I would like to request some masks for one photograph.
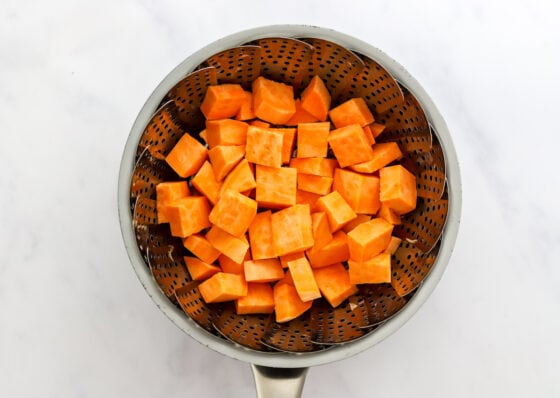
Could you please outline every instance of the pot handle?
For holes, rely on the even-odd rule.
[[[308,370],[308,368],[275,368],[255,365],[251,365],[255,382],[257,394],[257,398],[297,398],[301,397],[303,387]]]

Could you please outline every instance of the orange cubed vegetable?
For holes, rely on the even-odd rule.
[[[252,92],[244,91],[245,97],[238,112],[235,117],[236,120],[244,121],[254,119],[255,115],[253,111],[253,97]]]
[[[289,164],[294,149],[296,132],[296,128],[279,128],[274,130],[284,133],[283,134],[282,157],[282,164]]]
[[[227,273],[238,274],[244,274],[244,262],[251,259],[249,251],[247,251],[244,258],[241,263],[237,263],[225,255],[221,254],[218,261],[223,272]]]
[[[267,128],[261,128],[253,126],[249,126],[247,133],[246,152],[246,158],[248,162],[266,166],[279,168],[282,164],[282,152],[284,136],[282,132]]]
[[[207,197],[209,201],[213,204],[217,202],[219,197],[222,184],[218,181],[215,177],[214,171],[210,163],[207,160],[202,166],[197,173],[191,180],[191,184],[202,194]]]
[[[314,243],[313,249],[319,250],[332,240],[333,238],[326,213],[323,212],[311,213],[312,223],[312,227]]]
[[[325,157],[327,156],[328,142],[328,138],[330,130],[330,122],[320,122],[316,123],[302,123],[297,126],[297,158],[304,158]]]
[[[389,283],[391,282],[391,255],[387,253],[382,253],[360,262],[351,260],[348,261],[350,282],[354,284],[366,284]]]
[[[365,126],[362,128],[365,135],[369,144],[370,145],[371,145],[375,144],[375,140],[370,126],[368,125],[369,126]]]
[[[275,168],[258,165],[256,167],[256,199],[260,207],[272,208],[276,209],[291,206],[296,204],[297,179],[297,169],[287,167]]]
[[[165,210],[167,206],[176,200],[185,197],[190,196],[190,191],[186,181],[180,181],[176,182],[165,182],[159,183],[156,187],[156,193],[157,219],[158,223],[164,223],[168,222]]]
[[[222,119],[218,120],[210,120],[206,121],[207,140],[209,148],[213,148],[220,145],[223,146],[228,146],[235,145],[233,146],[245,145],[248,127],[248,124],[244,122],[230,119]]]
[[[279,257],[281,264],[283,268],[288,268],[288,262],[291,261],[298,259],[302,257],[306,257],[304,252],[295,252],[297,253],[293,253],[285,255]]]
[[[374,118],[363,98],[353,98],[330,110],[329,116],[336,128],[340,128],[354,124],[358,124],[362,127],[372,123]]]
[[[207,132],[205,128],[204,130],[203,130],[199,133],[199,137],[206,143],[207,143]]]
[[[374,123],[370,125],[370,127],[371,131],[374,138],[378,137],[381,133],[385,130],[386,126],[382,124],[376,123]]]
[[[313,270],[316,282],[322,295],[334,308],[338,306],[346,299],[358,291],[357,287],[350,282],[349,274],[341,263],[335,263],[335,264],[322,268],[318,268]]]
[[[352,165],[350,167],[353,171],[364,173],[372,173],[380,169],[393,161],[402,158],[402,153],[399,148],[397,143],[393,142],[383,143],[375,144],[372,149],[373,154],[371,159],[365,162]]]
[[[275,253],[279,256],[303,251],[313,246],[312,225],[309,205],[297,204],[272,214],[271,219],[273,243]]]
[[[296,204],[307,204],[310,206],[310,210],[313,211],[317,211],[317,207],[316,205],[317,201],[321,196],[321,195],[313,193],[300,190],[296,190]]]
[[[400,245],[402,241],[403,240],[397,237],[393,236],[392,236],[389,244],[385,250],[384,249],[384,253],[393,254],[394,254]]]
[[[320,249],[316,250],[313,248],[307,251],[306,253],[310,263],[313,268],[318,268],[334,264],[334,263],[347,261],[349,258],[349,253],[346,233],[339,231],[334,234],[332,240]]]
[[[187,133],[180,138],[180,139],[167,156],[165,160],[174,171],[181,177],[185,178],[195,174],[199,169],[207,158],[208,150],[198,141]]]
[[[310,114],[302,108],[301,104],[301,100],[297,99],[296,98],[295,103],[296,111],[292,117],[285,123],[288,126],[296,126],[301,123],[311,123],[320,121],[317,118]]]
[[[178,237],[185,238],[206,228],[210,227],[209,215],[210,207],[206,198],[201,196],[190,196],[175,201],[167,207],[166,214],[170,223],[171,235]]]
[[[249,125],[257,127],[265,128],[269,128],[270,127],[270,123],[265,122],[260,120],[254,120],[250,122]]]
[[[243,192],[252,190],[256,187],[256,183],[253,172],[247,160],[243,158],[226,177],[223,182],[221,189],[221,193],[222,192],[229,189],[239,192]]]
[[[297,186],[298,190],[309,192],[320,195],[325,195],[329,193],[333,184],[333,178],[306,174],[297,174]]]
[[[249,235],[252,257],[255,260],[267,259],[276,257],[274,250],[272,239],[271,211],[266,211],[257,214],[249,227]]]
[[[393,229],[393,225],[389,224],[384,219],[376,218],[370,221],[359,225],[348,233],[348,245],[351,259],[355,261],[360,262],[370,258],[380,253],[386,249],[390,242]]]
[[[292,279],[290,271],[288,268],[285,273],[283,278],[278,281],[275,286],[286,283],[291,285],[294,286],[293,277]],[[283,268],[287,268],[287,264],[286,266]],[[291,256],[293,255],[288,255]]]
[[[246,97],[244,90],[239,84],[222,84],[208,87],[206,94],[200,108],[206,119],[213,120],[233,117],[238,113]]]
[[[257,202],[233,190],[225,190],[221,195],[218,201],[210,213],[209,218],[210,222],[232,235],[237,236],[243,235],[249,227],[257,213]]]
[[[385,167],[380,170],[380,198],[381,202],[393,210],[397,214],[404,214],[413,210],[416,208],[417,193],[416,186],[416,177],[399,164],[394,166]]]
[[[357,124],[353,124],[348,126],[342,127],[331,131],[329,135],[328,141],[341,168],[371,160],[373,155],[372,147],[370,146],[362,128]]]
[[[226,146],[218,145],[209,150],[208,155],[214,171],[215,177],[218,181],[222,180],[239,162],[243,158],[245,151],[245,146],[242,145],[238,146]]]
[[[335,168],[338,167],[338,163],[335,159],[321,158],[294,158],[290,160],[290,167],[296,168],[300,174],[305,174],[314,175],[333,178]]]
[[[252,83],[253,97],[253,109],[256,116],[260,119],[276,125],[284,124],[295,114],[295,103],[292,86],[270,80],[260,76]]]
[[[347,233],[349,232],[357,226],[365,222],[369,222],[372,218],[371,216],[363,214],[358,214],[356,218],[350,222],[345,225],[342,230]]]
[[[356,214],[368,214],[373,215],[379,210],[380,204],[379,196],[380,188],[379,178],[371,175],[365,175],[342,169],[336,169],[334,174],[333,191],[339,192]]]
[[[299,258],[288,262],[288,267],[295,287],[302,301],[306,302],[322,297],[314,277],[312,269],[306,257],[303,256]]]
[[[390,208],[385,204],[382,204],[377,214],[377,217],[379,217],[394,225],[399,225],[401,224],[401,220],[399,215],[397,214]]]
[[[207,263],[202,261],[195,257],[184,256],[184,260],[188,270],[193,280],[198,281],[207,279],[213,275],[222,271],[219,267]]]
[[[239,264],[243,262],[249,248],[249,244],[242,239],[234,236],[224,231],[217,226],[213,226],[206,235],[206,239],[212,244],[212,246],[235,262]]]
[[[274,310],[274,296],[272,287],[267,283],[261,283],[247,282],[247,295],[239,298],[235,301],[236,311],[237,315],[252,314],[271,314]]]
[[[307,112],[321,121],[326,121],[329,111],[331,99],[329,92],[322,79],[318,76],[314,76],[308,85],[303,91],[301,95],[301,107]]]
[[[183,240],[183,245],[193,254],[201,260],[206,263],[211,264],[219,258],[220,252],[213,247],[204,237],[198,234],[193,234]]]
[[[202,297],[206,303],[211,303],[229,301],[234,300],[247,295],[247,283],[244,279],[243,275],[235,274],[230,274],[222,272],[218,272],[208,279],[200,284],[198,288]]]
[[[270,259],[252,260],[244,262],[244,270],[245,280],[248,282],[260,282],[262,283],[275,281],[284,278],[284,273],[280,261],[276,258],[272,258]]]
[[[312,301],[304,302],[301,299],[295,287],[287,283],[282,283],[280,284],[276,284],[273,289],[275,306],[276,322],[281,323],[290,321],[298,317],[310,309],[312,305]]]
[[[340,194],[339,192],[333,191],[327,195],[323,196],[317,200],[317,207],[322,211],[326,213],[328,218],[330,227],[332,232],[338,231],[340,229],[346,224],[356,218],[357,216],[350,206]]]

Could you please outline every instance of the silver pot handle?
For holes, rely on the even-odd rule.
[[[257,398],[297,398],[301,397],[303,387],[308,370],[308,368],[274,368],[255,365],[251,365],[255,382],[257,394]]]

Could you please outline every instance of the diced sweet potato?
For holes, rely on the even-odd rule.
[[[312,227],[314,243],[313,249],[318,250],[323,247],[333,239],[333,237],[330,231],[330,227],[326,213],[322,212],[311,213],[312,223]]]
[[[305,252],[295,252],[297,253],[293,253],[285,255],[279,257],[281,264],[283,268],[288,268],[288,262],[291,261],[298,259],[302,257],[305,257]]]
[[[197,173],[191,180],[191,184],[202,194],[207,197],[209,201],[213,204],[217,202],[219,197],[222,184],[215,178],[214,170],[209,162],[205,161],[204,163]]]
[[[384,249],[384,253],[387,253],[393,255],[396,251],[400,245],[402,241],[403,240],[397,237],[393,236],[392,236],[389,244],[385,250]]]
[[[296,111],[292,117],[285,124],[288,126],[296,126],[301,123],[310,123],[319,121],[317,118],[310,114],[302,108],[300,99],[295,99],[295,105]]]
[[[372,159],[373,151],[360,125],[356,124],[351,124],[351,125],[332,130],[329,135],[328,141],[341,168],[360,163],[366,162]]]
[[[190,196],[190,191],[186,181],[180,181],[176,182],[165,182],[159,183],[156,187],[156,195],[157,217],[158,223],[167,223],[168,221],[165,211],[166,207],[174,201],[184,197]]]
[[[249,227],[249,237],[251,248],[252,258],[255,260],[267,259],[276,257],[274,250],[272,238],[271,211],[266,211],[257,214]]]
[[[241,263],[237,263],[225,255],[221,254],[218,261],[223,272],[227,273],[238,274],[244,274],[244,262],[251,259],[250,252],[251,251],[247,251],[244,258]]]
[[[217,226],[213,226],[206,235],[206,238],[212,245],[215,248],[235,262],[239,264],[243,262],[249,248],[249,244],[242,239],[234,236],[224,231]]]
[[[240,85],[236,84],[222,84],[208,87],[205,97],[200,107],[200,109],[204,115],[208,120],[213,120],[227,118],[235,116],[238,112],[246,98],[245,93]]]
[[[247,284],[242,275],[219,272],[200,284],[198,288],[205,302],[210,303],[221,302],[234,300],[247,295]]]
[[[416,187],[416,177],[399,164],[394,166],[385,167],[380,170],[380,198],[381,202],[393,210],[396,214],[404,214],[416,209],[417,192]]]
[[[283,132],[268,128],[261,128],[253,126],[249,126],[247,133],[246,154],[246,158],[249,162],[265,166],[274,167],[281,167],[282,163],[282,153],[284,137]]]
[[[283,278],[278,281],[277,281],[275,286],[286,283],[291,285],[294,286],[293,277],[292,279],[290,271],[288,268],[285,273]],[[286,266],[283,268],[287,268],[287,263]],[[287,255],[290,256],[294,256],[292,255]]]
[[[203,130],[199,133],[199,137],[206,143],[207,143],[207,132],[205,128],[204,130]]]
[[[322,295],[331,305],[333,307],[337,307],[346,299],[358,291],[357,287],[350,282],[349,274],[348,273],[341,263],[336,263],[326,267],[314,269],[313,271],[317,284]]]
[[[209,220],[215,225],[234,236],[241,236],[246,232],[257,213],[257,202],[235,191],[229,189],[222,192],[221,196],[209,215]]]
[[[296,128],[276,128],[275,130],[283,133],[282,156],[282,164],[289,164],[294,149],[296,133]]]
[[[334,264],[334,263],[347,261],[349,258],[349,253],[346,233],[339,231],[334,234],[332,240],[320,249],[316,250],[312,249],[306,252],[308,260],[313,268],[318,268]]]
[[[328,146],[328,139],[330,128],[330,122],[320,122],[316,123],[302,123],[297,126],[297,158],[303,158],[326,157]]]
[[[344,226],[342,230],[347,233],[349,232],[357,226],[363,223],[371,220],[372,218],[371,216],[363,214],[358,214],[356,218]]]
[[[307,174],[297,174],[297,186],[298,190],[314,193],[320,195],[325,195],[329,193],[333,184],[333,178],[313,175]]]
[[[358,124],[362,127],[372,123],[374,118],[363,98],[353,98],[334,108],[329,112],[329,116],[336,128],[340,128],[354,124]]]
[[[273,243],[275,253],[280,256],[305,250],[313,246],[312,225],[309,205],[297,204],[272,214],[271,219]]]
[[[327,88],[322,80],[319,76],[314,76],[308,85],[303,91],[301,95],[301,107],[307,112],[321,121],[325,121],[328,115],[330,106],[331,98]]]
[[[260,120],[254,120],[250,122],[249,125],[264,128],[268,128],[270,127],[270,123],[265,122]]]
[[[362,128],[365,135],[369,144],[370,145],[371,145],[375,144],[375,140],[370,126],[368,125],[369,126],[365,126]]]
[[[317,200],[322,196],[317,194],[300,190],[296,190],[296,204],[307,204],[310,206],[310,210],[313,211],[317,211],[317,205],[316,207]]]
[[[303,302],[298,294],[296,289],[294,286],[287,283],[282,283],[280,284],[276,284],[273,289],[275,306],[276,322],[281,323],[290,321],[298,317],[310,309],[313,301]]]
[[[165,160],[174,171],[181,177],[185,178],[195,174],[206,160],[208,152],[207,148],[205,147],[193,137],[186,133],[180,139],[167,156]]]
[[[389,224],[384,219],[376,218],[370,221],[359,225],[348,233],[348,245],[351,259],[355,261],[360,262],[370,258],[380,253],[386,249],[390,242],[393,229],[393,225]]]
[[[252,83],[253,101],[253,109],[256,116],[260,119],[276,125],[285,124],[296,112],[292,86],[270,80],[260,76]]]
[[[248,288],[246,296],[238,298],[235,302],[236,308],[236,312],[238,315],[251,314],[271,314],[274,310],[274,296],[272,287],[267,283],[260,283],[248,282],[247,284]]]
[[[213,247],[204,237],[198,234],[193,234],[183,240],[183,245],[193,254],[201,260],[206,263],[211,264],[219,258],[220,252]]]
[[[219,120],[210,120],[206,122],[207,140],[209,147],[213,148],[217,146],[229,146],[233,145],[236,146],[245,145],[248,127],[248,124],[244,122],[230,119],[221,119]]]
[[[338,231],[340,229],[346,224],[356,218],[356,214],[342,196],[336,190],[327,195],[323,196],[317,200],[317,207],[326,213],[329,220],[329,224],[332,232]]]
[[[302,301],[306,302],[322,297],[316,282],[310,265],[307,259],[303,256],[294,260],[288,261],[288,265],[293,282]]]
[[[184,260],[190,275],[191,275],[192,279],[196,281],[200,280],[204,280],[221,271],[219,267],[209,264],[198,259],[194,257],[184,256]]]
[[[352,165],[350,167],[353,171],[364,173],[372,173],[380,169],[390,163],[402,157],[402,153],[399,148],[397,143],[393,142],[387,143],[379,143],[374,145],[372,151],[372,158],[365,162]]]
[[[280,261],[276,258],[272,258],[270,259],[252,260],[244,262],[244,270],[245,280],[248,282],[271,282],[284,278],[284,273]]]
[[[297,169],[287,167],[275,168],[258,165],[256,167],[256,199],[260,207],[272,208],[275,209],[291,206],[296,204],[297,179]]]
[[[201,196],[190,196],[178,200],[167,206],[166,214],[170,223],[171,235],[178,237],[185,238],[206,228],[210,227],[209,215],[210,207],[206,198]]]
[[[241,145],[237,146],[228,146],[218,145],[209,150],[208,155],[210,159],[216,179],[220,181],[229,174],[229,173],[239,162],[243,157],[245,153],[245,146]]]
[[[296,168],[300,174],[305,174],[314,175],[333,178],[334,174],[335,167],[338,167],[338,163],[335,159],[321,158],[292,158],[290,161],[290,167]]]
[[[399,225],[401,224],[401,220],[399,215],[394,212],[391,208],[384,204],[382,204],[377,214],[377,217],[379,217],[394,225]]]
[[[378,211],[380,206],[379,193],[379,178],[371,175],[365,175],[342,169],[336,169],[334,175],[333,190],[339,192],[356,214],[368,214],[373,215]]]
[[[371,131],[374,138],[378,137],[381,133],[385,130],[386,126],[382,124],[376,123],[372,123],[370,126]]]
[[[221,193],[222,192],[229,189],[239,192],[244,192],[256,188],[256,183],[253,172],[247,160],[243,158],[226,177],[223,182],[221,189]]]
[[[391,255],[387,253],[382,253],[370,258],[359,262],[352,260],[348,260],[350,282],[354,284],[366,284],[389,283],[391,282]]]
[[[236,120],[244,121],[254,119],[255,115],[253,111],[253,96],[251,92],[245,91],[245,98],[241,105],[239,110],[235,117]]]

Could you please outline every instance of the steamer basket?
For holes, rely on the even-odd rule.
[[[159,308],[180,328],[202,344],[225,355],[253,364],[258,393],[269,396],[292,396],[300,392],[307,367],[346,358],[362,351],[381,341],[405,323],[428,297],[438,282],[449,260],[457,235],[461,204],[461,187],[458,162],[447,126],[432,101],[418,83],[405,69],[379,50],[361,41],[334,31],[315,27],[287,25],[258,28],[234,34],[211,44],[190,56],[172,71],[152,93],[137,117],[125,147],[119,177],[119,214],[123,236],[130,260],[140,281]],[[155,186],[162,181],[180,180],[163,159],[184,132],[200,140],[198,134],[205,126],[199,107],[208,86],[221,83],[238,83],[249,89],[253,80],[260,75],[293,85],[297,96],[316,73],[327,83],[334,105],[353,97],[364,97],[378,122],[387,126],[379,142],[396,141],[404,154],[403,164],[416,176],[419,199],[416,210],[402,218],[402,223],[393,232],[404,240],[393,257],[391,284],[362,285],[357,293],[335,310],[320,298],[302,318],[280,325],[269,315],[237,315],[231,303],[206,305],[183,264],[183,256],[188,253],[179,239],[171,237],[167,225],[156,225]],[[285,390],[288,395],[271,395]]]

